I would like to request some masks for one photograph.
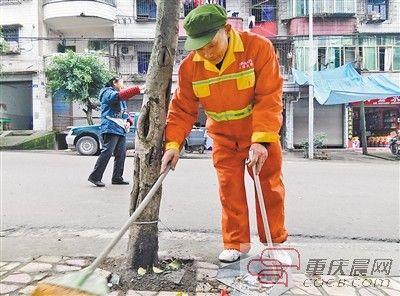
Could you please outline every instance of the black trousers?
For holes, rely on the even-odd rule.
[[[114,152],[114,166],[113,170],[112,181],[121,181],[124,169],[124,164],[126,156],[126,138],[127,137],[110,133],[102,134],[103,140],[103,146],[100,154],[95,165],[93,172],[90,174],[89,179],[96,181],[101,181],[105,170],[110,159]]]

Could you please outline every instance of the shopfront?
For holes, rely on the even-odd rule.
[[[365,102],[365,110],[366,126],[367,142],[369,147],[384,147],[388,146],[388,140],[394,132],[400,128],[400,97],[391,97],[384,99],[380,99],[370,100]],[[349,147],[355,147],[359,146],[359,139],[361,138],[360,123],[360,103],[351,103],[349,110]]]

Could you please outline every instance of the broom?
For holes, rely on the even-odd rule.
[[[107,295],[108,291],[107,282],[103,275],[99,273],[96,269],[102,263],[129,228],[138,218],[155,194],[171,168],[168,166],[166,170],[162,173],[146,196],[119,231],[115,237],[106,247],[98,257],[87,267],[80,271],[67,274],[40,282],[32,294],[32,296],[72,296]]]

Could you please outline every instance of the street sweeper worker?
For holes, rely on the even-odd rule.
[[[144,91],[144,87],[134,86],[125,88],[123,79],[117,77],[113,77],[106,83],[105,87],[100,90],[99,98],[101,103],[101,125],[100,130],[103,142],[101,153],[97,160],[94,169],[87,180],[98,187],[104,187],[105,185],[102,181],[103,174],[112,155],[114,154],[114,165],[111,183],[115,185],[127,185],[130,183],[123,179],[124,164],[126,156],[126,134],[133,124],[133,120],[128,113],[126,101],[130,99]]]
[[[222,206],[222,229],[224,249],[219,256],[221,262],[233,262],[239,259],[241,254],[250,250],[249,218],[244,180],[246,160],[250,159],[249,167],[256,166],[256,172],[260,176],[273,243],[283,243],[287,238],[288,234],[284,224],[284,203],[285,189],[282,180],[282,152],[279,140],[279,133],[282,122],[282,88],[283,82],[274,48],[270,41],[260,36],[247,32],[238,32],[227,23],[227,15],[225,9],[218,5],[211,4],[200,6],[190,12],[183,21],[187,36],[185,48],[191,52],[182,62],[179,69],[178,84],[169,108],[165,133],[166,143],[161,170],[165,170],[168,164],[174,169],[178,160],[181,146],[197,118],[199,103],[203,107],[207,116],[207,133],[213,139],[212,155],[214,166],[217,172],[220,198]],[[257,201],[256,206],[257,224],[260,241],[265,243],[266,239],[259,206]],[[252,175],[252,169],[248,172]]]

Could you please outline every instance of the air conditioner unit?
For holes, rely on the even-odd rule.
[[[132,55],[133,53],[133,47],[131,46],[124,46],[126,45],[120,47],[120,54],[123,55]]]

